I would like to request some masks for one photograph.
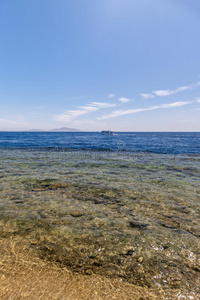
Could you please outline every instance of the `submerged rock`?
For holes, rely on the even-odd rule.
[[[141,222],[142,221],[131,220],[130,222],[129,220],[129,225],[133,228],[139,228],[140,229],[148,227],[148,224]]]
[[[75,218],[83,216],[85,214],[82,212],[78,211],[74,211],[69,214],[73,217],[77,217]]]

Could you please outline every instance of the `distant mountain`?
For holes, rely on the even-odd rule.
[[[40,129],[32,129],[28,131],[32,132],[44,132],[44,130]]]
[[[28,130],[31,132],[78,132],[82,131],[74,128],[61,127],[63,128],[55,128],[50,130],[34,129]]]
[[[50,130],[50,131],[63,132],[80,132],[80,130],[73,128],[61,127],[63,128],[58,128]]]

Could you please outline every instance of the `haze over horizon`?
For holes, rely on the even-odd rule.
[[[196,0],[87,0],[83,1],[79,0],[57,1],[22,0],[18,1],[11,0],[0,2],[0,64],[1,68],[0,77],[0,131],[25,130],[37,129],[46,130],[63,127],[76,128],[83,131],[99,131],[105,129],[111,129],[115,131],[200,131],[200,41],[198,37],[200,30],[200,2]]]

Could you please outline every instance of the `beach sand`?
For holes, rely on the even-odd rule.
[[[0,239],[0,299],[15,299],[69,299],[73,300],[88,299],[140,299],[164,299],[161,294],[159,295],[153,295],[153,291],[148,290],[146,287],[135,286],[121,279],[112,279],[94,274],[86,275],[71,272],[71,271],[65,268],[60,268],[58,265],[43,261],[34,255],[28,248],[28,244],[23,240],[18,237],[14,238]]]

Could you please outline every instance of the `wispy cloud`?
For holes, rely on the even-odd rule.
[[[184,105],[190,104],[192,102],[184,101],[178,101],[180,102],[175,102],[167,104],[160,104],[162,105],[153,106],[145,108],[130,109],[126,110],[122,110],[114,111],[110,114],[102,116],[98,118],[99,120],[112,118],[122,116],[122,115],[133,114],[145,111],[148,111],[160,109],[165,109],[177,107],[180,107]]]
[[[97,102],[93,102],[90,104],[99,108],[108,108],[116,106],[117,105],[113,103],[109,103]]]
[[[191,89],[195,88],[193,87],[195,86],[190,86],[190,85],[188,86],[183,86],[176,88],[178,89],[172,90],[161,90],[153,91],[153,93],[157,96],[167,96],[175,94],[179,92]]]
[[[162,90],[158,90],[154,91],[151,93],[143,93],[139,95],[141,96],[145,99],[155,98],[153,97],[158,96],[160,97],[173,95],[178,93],[184,91],[196,88],[196,87],[200,86],[200,81],[195,84],[191,85],[181,86],[173,90],[168,89]]]
[[[198,98],[197,97],[196,102],[200,103],[200,98]]]
[[[115,94],[108,94],[109,99],[110,98],[114,98],[115,96]]]
[[[61,122],[69,122],[78,117],[82,115],[96,111],[103,108],[108,108],[116,106],[117,105],[113,103],[95,102],[91,102],[91,103],[85,106],[81,106],[77,108],[79,109],[66,111],[64,114],[55,115],[54,118],[56,121]]]
[[[117,101],[123,102],[121,103],[126,103],[130,101],[131,99],[125,97],[121,97],[117,99],[119,100]]]
[[[147,99],[154,98],[154,95],[153,94],[143,93],[139,95],[141,95],[144,99]]]

